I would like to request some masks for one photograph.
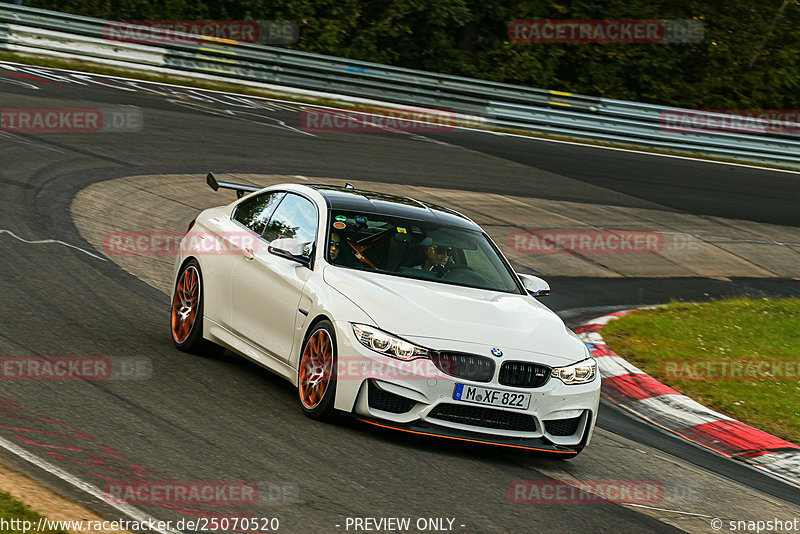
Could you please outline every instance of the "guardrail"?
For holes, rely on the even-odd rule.
[[[477,118],[488,125],[570,137],[687,152],[695,152],[738,159],[800,165],[800,136],[791,132],[771,132],[743,133],[720,131],[684,132],[665,129],[662,125],[663,113],[688,113],[692,111],[654,105],[580,95],[422,71],[260,45],[246,44],[207,38],[196,44],[172,43],[158,46],[110,41],[104,32],[108,21],[4,3],[0,3],[0,50],[84,60],[133,69],[154,71],[261,86],[290,88],[400,105],[439,109]],[[788,130],[800,131],[797,124]]]

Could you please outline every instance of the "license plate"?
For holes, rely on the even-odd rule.
[[[472,404],[527,410],[530,404],[531,397],[531,393],[518,393],[457,383],[453,395],[453,399],[459,401]]]

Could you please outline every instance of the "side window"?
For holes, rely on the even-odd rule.
[[[302,241],[313,242],[316,236],[318,220],[316,209],[312,202],[298,195],[289,193],[282,201],[269,221],[262,235],[266,240],[270,242],[276,239],[291,238],[298,239]]]
[[[243,201],[237,206],[233,216],[234,219],[259,234],[263,232],[276,207],[285,195],[283,192],[271,192],[258,195],[247,199]]]

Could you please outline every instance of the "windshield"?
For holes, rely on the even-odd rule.
[[[329,263],[342,267],[451,284],[505,292],[520,293],[519,289],[512,274],[486,236],[482,232],[466,229],[438,226],[433,223],[374,214],[334,211],[331,218],[327,256]]]

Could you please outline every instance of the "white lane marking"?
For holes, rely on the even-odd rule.
[[[288,106],[284,104],[273,103],[273,106],[278,107],[276,108],[282,109],[287,111],[296,112],[301,110],[296,108],[298,107],[296,106]]]
[[[294,132],[313,137],[317,137],[316,135],[293,127],[288,125],[282,120],[276,118],[260,115],[256,113],[236,110],[225,110],[225,112],[239,119],[238,115],[248,115],[258,119],[266,119],[274,122],[284,128]],[[267,126],[276,127],[273,125],[267,124],[257,120],[243,118],[242,120],[259,124],[264,124]]]
[[[39,87],[33,84],[14,78],[0,77],[0,82],[8,83],[12,85],[17,85],[37,90],[39,90]]]
[[[76,78],[81,79],[94,84],[114,89],[132,92],[137,92],[135,88],[120,86],[122,85],[112,85],[108,84],[95,80],[89,76],[82,76],[74,73],[73,77]]]
[[[276,118],[266,116],[255,113],[236,110],[225,109],[221,110],[210,108],[196,102],[185,102],[171,98],[166,101],[174,104],[210,114],[239,120],[274,128],[285,129],[308,136],[317,137],[315,134],[303,131],[288,125],[283,121]],[[255,120],[240,115],[249,115],[256,118],[274,122],[277,124],[269,124],[259,120]]]
[[[514,137],[537,141],[574,145],[584,147],[633,153],[647,156],[671,158],[718,165],[726,165],[766,171],[794,174],[800,174],[800,171],[765,167],[753,164],[725,162],[670,154],[663,154],[631,149],[588,144],[574,141],[559,140],[508,133],[461,126],[453,126],[454,129],[464,130],[503,136]],[[184,89],[195,89],[190,87],[164,82],[154,82],[116,76],[90,73],[92,77],[104,78],[151,84],[166,87],[174,87]],[[251,95],[246,95],[248,98],[270,102],[278,102],[307,107],[327,109],[340,109],[327,106],[315,105],[291,100],[273,99]],[[241,97],[241,94],[209,89],[202,89],[203,92],[214,93]],[[67,69],[50,69],[53,70],[86,76],[86,71],[75,71]],[[10,62],[0,62],[0,66],[9,65],[25,66],[25,64]]]
[[[31,65],[27,65],[19,67],[14,67],[7,64],[3,64],[2,67],[8,70],[22,72],[40,79],[35,81],[43,81],[57,84],[62,82],[69,83],[76,83],[80,85],[86,85],[83,81],[76,80],[71,77],[54,74],[50,68]]]
[[[77,246],[59,240],[47,239],[30,241],[32,240],[27,240],[18,236],[14,233],[8,230],[0,229],[0,234],[8,234],[18,240],[27,244],[49,244],[54,243],[63,245],[67,247],[75,249],[102,261],[107,261],[109,260]]]
[[[654,507],[645,505],[629,503],[624,503],[623,501],[622,505],[636,507],[645,508],[658,511],[670,512],[680,514],[706,518],[712,518],[715,516],[712,516],[701,514],[681,511],[663,508]]]
[[[106,500],[102,491],[97,487],[87,483],[54,465],[30,453],[24,449],[5,439],[0,436],[0,446],[19,457],[33,464],[51,474],[98,499],[134,520],[145,524],[154,519],[137,508],[123,503],[116,503],[111,499]],[[161,534],[175,534],[179,531],[171,530],[155,530]]]
[[[301,175],[295,175],[295,178],[306,181],[310,180],[306,177]]]

